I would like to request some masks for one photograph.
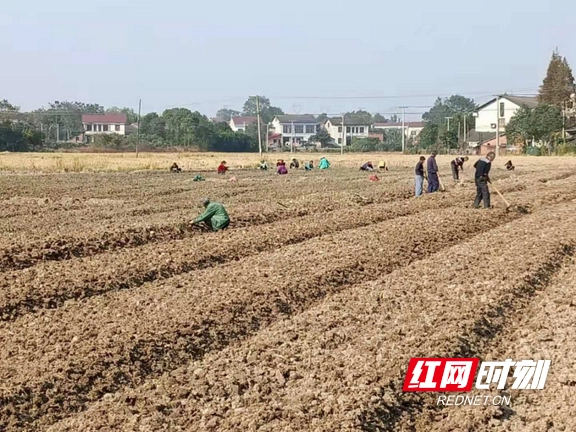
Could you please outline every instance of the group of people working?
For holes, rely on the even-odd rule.
[[[436,161],[436,154],[434,151],[427,160],[424,156],[421,156],[415,168],[415,193],[416,197],[422,196],[423,192],[424,179],[428,180],[428,187],[427,192],[432,193],[437,192],[440,188],[440,180],[437,162]],[[480,159],[474,164],[475,172],[474,176],[477,192],[473,207],[479,209],[481,202],[485,208],[491,208],[490,193],[488,186],[491,182],[489,175],[492,163],[496,156],[494,152],[490,152],[485,157]],[[451,170],[454,181],[459,181],[460,177],[460,172],[464,171],[464,165],[469,159],[468,155],[464,157],[458,157],[451,161]],[[512,171],[516,169],[510,159],[505,165],[506,169]],[[424,163],[426,163],[426,171],[424,168]]]
[[[288,174],[288,168],[286,167],[286,163],[283,159],[279,159],[276,163],[276,172],[280,175],[284,175]],[[330,162],[324,157],[322,157],[319,162],[318,167],[321,171],[330,168]],[[299,169],[302,163],[295,158],[292,158],[290,162],[289,169]],[[314,161],[310,160],[310,161],[304,163],[303,166],[305,171],[310,171],[314,170]],[[261,160],[259,165],[259,169],[265,171],[269,170],[268,164],[265,160]]]
[[[427,159],[421,155],[415,169],[415,196],[420,197],[424,191],[424,179],[428,182],[427,193],[437,192],[440,187],[440,178],[435,151]],[[474,163],[475,173],[474,177],[477,191],[473,206],[475,208],[479,208],[481,203],[485,209],[491,208],[490,193],[488,186],[491,182],[490,175],[491,166],[496,156],[493,151]],[[205,208],[205,212],[191,222],[196,225],[203,224],[211,231],[216,231],[227,228],[230,223],[230,217],[222,204],[208,199],[203,199],[202,204]],[[468,161],[469,156],[455,158],[450,164],[454,181],[459,181],[461,173],[464,169],[464,164]],[[276,164],[278,175],[284,175],[288,173],[284,159],[279,159]],[[370,160],[360,167],[360,171],[375,171],[374,166]],[[322,170],[330,168],[330,164],[324,156],[319,163],[318,168]],[[218,174],[225,174],[228,169],[224,160],[218,167]],[[290,169],[300,169],[300,163],[297,159],[293,158],[290,163]],[[313,160],[304,164],[305,171],[314,170]],[[175,162],[170,168],[170,172],[183,172]],[[516,170],[510,159],[505,165],[506,169],[510,171]],[[258,167],[262,170],[268,170],[267,162],[263,159]],[[388,169],[384,161],[378,163],[378,169],[382,171]]]

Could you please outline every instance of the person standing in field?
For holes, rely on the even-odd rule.
[[[228,167],[226,165],[226,161],[222,161],[218,167],[217,172],[218,174],[223,175],[228,171]]]
[[[439,191],[439,187],[438,166],[435,158],[436,156],[436,152],[432,152],[431,156],[427,159],[427,169],[428,189],[428,193],[433,193]]]
[[[319,162],[319,164],[318,166],[320,170],[325,170],[330,168],[330,164],[326,157],[322,157]]]
[[[415,168],[415,196],[419,197],[423,194],[424,174],[424,163],[427,159],[423,156],[421,156]]]
[[[458,157],[451,161],[451,165],[452,173],[454,181],[459,181],[459,171],[463,171],[463,167],[465,162],[469,160],[468,156],[464,157]]]
[[[475,181],[477,189],[477,194],[473,206],[475,208],[480,208],[480,202],[483,201],[484,208],[487,209],[491,208],[490,197],[490,192],[488,186],[491,181],[489,175],[491,168],[491,164],[496,156],[494,152],[490,152],[486,157],[478,160],[474,165],[476,169],[475,176]]]
[[[192,223],[196,225],[203,223],[211,230],[215,232],[227,228],[230,223],[230,218],[224,206],[220,203],[216,202],[212,202],[208,199],[203,199],[202,204],[205,208],[204,213],[197,217]]]

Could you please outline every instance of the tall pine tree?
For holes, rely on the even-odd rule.
[[[548,69],[547,74],[540,89],[539,96],[539,102],[562,107],[565,102],[569,101],[571,96],[576,90],[574,77],[571,69],[566,59],[561,56],[557,50],[553,54]]]

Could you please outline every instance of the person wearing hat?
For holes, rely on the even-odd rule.
[[[212,202],[208,199],[203,199],[202,204],[205,208],[204,213],[197,217],[192,223],[196,225],[203,223],[211,230],[215,232],[228,227],[230,223],[230,218],[224,206],[220,203],[216,202]]]
[[[431,156],[427,159],[427,167],[428,189],[428,193],[438,192],[439,187],[438,166],[435,158],[436,156],[436,152],[432,152]]]
[[[464,157],[458,157],[451,161],[451,165],[452,173],[454,181],[458,181],[459,179],[459,170],[463,171],[463,167],[465,162],[469,160],[468,156]]]

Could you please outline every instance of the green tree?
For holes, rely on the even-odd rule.
[[[316,134],[310,137],[310,141],[313,142],[320,142],[322,148],[327,147],[333,140],[329,133],[327,132],[325,128],[321,127],[317,132]]]
[[[230,121],[232,117],[238,116],[241,114],[240,111],[235,110],[226,108],[222,108],[216,112],[216,117],[226,122]]]
[[[386,130],[384,134],[383,151],[402,151],[402,131],[397,129],[392,129],[390,130]]]
[[[385,117],[378,113],[376,113],[373,117],[372,119],[374,123],[384,123],[388,122],[388,118],[387,120]]]
[[[566,59],[561,56],[558,51],[554,51],[546,75],[540,88],[539,97],[540,102],[562,108],[565,102],[569,101],[572,94],[576,92],[574,76],[570,67]]]
[[[355,124],[364,124],[371,125],[373,122],[372,115],[368,112],[363,110],[359,110],[357,111],[347,112],[344,117]]]
[[[555,140],[562,128],[563,124],[562,112],[559,107],[547,104],[540,104],[537,108],[531,109],[524,107],[520,108],[511,119],[506,128],[507,142],[524,146],[532,140],[545,145],[549,148],[553,145]]]
[[[467,118],[467,124],[472,128],[474,124],[473,112],[477,109],[474,100],[460,95],[454,95],[443,100],[440,98],[436,99],[434,106],[427,112],[422,115],[422,119],[435,124],[440,127],[443,127],[447,122],[446,117],[452,117],[451,124],[456,125],[459,121],[463,121],[465,115]]]
[[[104,108],[98,104],[86,103],[74,101],[56,101],[49,104],[49,108],[43,108],[32,112],[30,116],[31,120],[38,129],[41,125],[46,134],[46,138],[51,141],[55,141],[59,135],[60,140],[67,140],[83,132],[83,128],[81,119],[83,114],[100,114],[104,113]]]
[[[166,127],[165,120],[155,112],[147,114],[141,118],[140,129],[140,133],[148,139],[158,140],[164,140],[166,137]]]
[[[426,122],[424,127],[419,136],[419,146],[426,149],[434,147],[437,144],[439,135],[439,127],[434,123],[430,122]]]
[[[449,130],[447,130],[443,131],[439,138],[439,140],[445,148],[453,149],[457,149],[459,146],[458,140],[458,136],[457,132],[453,129]]]
[[[283,115],[284,111],[278,107],[271,106],[270,101],[267,97],[263,96],[259,96],[260,110],[261,118],[264,123],[270,123],[276,115]],[[248,116],[257,116],[257,96],[250,96],[244,105],[242,114]]]
[[[325,113],[319,114],[321,115],[316,116],[316,119],[318,123],[323,124],[329,118],[327,114]]]
[[[126,114],[127,116],[127,120],[128,124],[137,123],[138,119],[138,115],[133,109],[126,107],[122,108],[113,106],[113,107],[108,108],[104,111],[107,113],[120,114]]]
[[[14,112],[19,112],[21,108],[12,104],[8,101],[8,100],[4,99],[0,101],[0,112],[7,112],[5,111]]]

